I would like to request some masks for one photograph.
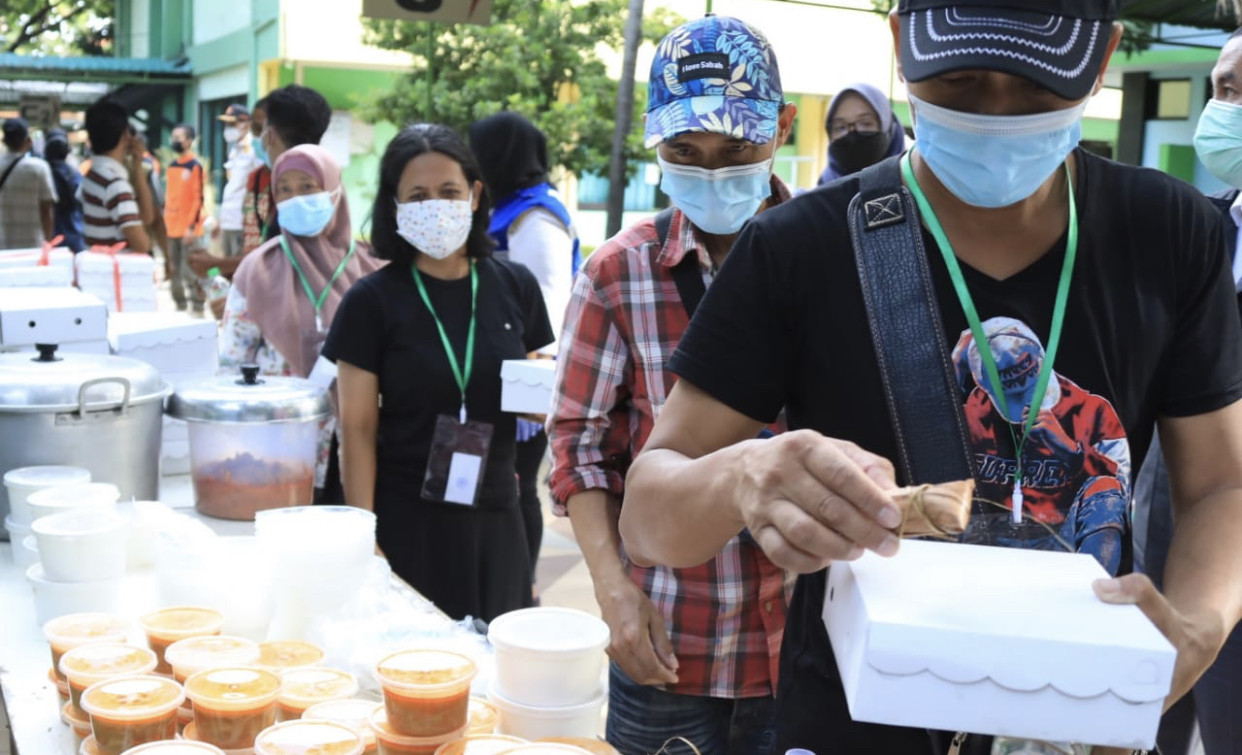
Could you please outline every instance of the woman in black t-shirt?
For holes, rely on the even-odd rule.
[[[346,502],[377,513],[377,540],[395,572],[455,619],[469,615],[487,620],[531,603],[531,567],[526,548],[514,467],[516,416],[500,411],[501,361],[522,358],[554,340],[537,281],[523,266],[493,259],[488,231],[489,204],[476,162],[459,135],[444,126],[421,124],[403,129],[384,152],[372,218],[372,249],[392,264],[356,283],[343,300],[322,353],[337,364]]]

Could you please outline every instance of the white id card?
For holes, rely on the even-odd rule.
[[[312,384],[326,390],[330,389],[333,382],[337,377],[338,373],[338,369],[337,365],[324,357],[320,356],[315,363],[310,373],[307,378]]]
[[[453,452],[451,459],[444,495],[445,502],[467,505],[473,505],[475,493],[482,470],[482,457],[478,455],[459,452]]]

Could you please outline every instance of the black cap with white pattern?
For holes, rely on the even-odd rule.
[[[1001,0],[997,2],[952,2],[948,0],[900,0],[898,7],[901,35],[899,47],[904,78],[916,82],[956,70],[971,69],[995,70],[1027,78],[1066,99],[1077,100],[1089,95],[1101,69],[1112,31],[1111,25],[1118,13],[1118,0]]]

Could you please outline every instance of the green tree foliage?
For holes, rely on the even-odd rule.
[[[608,74],[600,49],[622,50],[626,0],[495,0],[491,26],[457,25],[367,20],[366,42],[383,48],[407,51],[415,58],[413,69],[392,91],[371,102],[367,116],[400,124],[427,120],[447,124],[463,132],[476,119],[507,109],[525,114],[548,135],[550,159],[571,172],[607,173],[618,85]],[[644,37],[656,42],[680,21],[663,12],[649,13],[644,21]],[[642,154],[640,114],[636,113],[635,126],[626,145],[631,163]],[[644,103],[638,102],[635,111],[642,111]],[[429,39],[432,49],[428,66]]]
[[[3,0],[0,4],[0,52],[42,55],[104,55],[110,53],[113,37],[113,18],[115,10],[115,0]]]

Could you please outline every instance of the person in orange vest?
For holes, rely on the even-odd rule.
[[[194,128],[187,124],[180,124],[172,129],[170,146],[177,157],[167,166],[164,214],[164,220],[168,237],[168,256],[171,267],[170,290],[178,311],[185,311],[189,306],[196,316],[204,316],[204,296],[187,261],[190,254],[202,245],[203,225],[206,215],[204,210],[205,170],[192,149],[196,134]]]

